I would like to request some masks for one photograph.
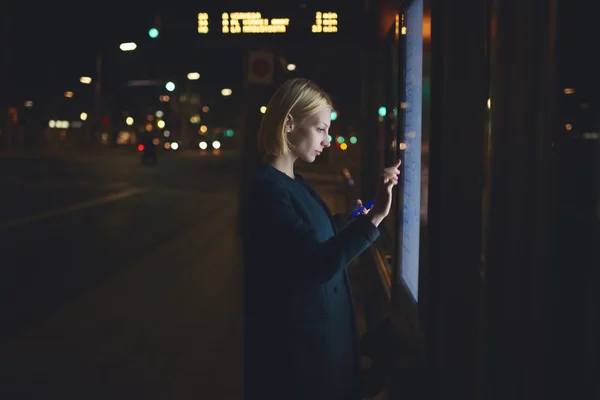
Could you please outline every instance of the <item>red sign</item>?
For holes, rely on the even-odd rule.
[[[252,69],[252,73],[258,77],[264,78],[265,77],[271,72],[271,65],[264,59],[255,59],[251,67]]]
[[[273,67],[274,57],[272,53],[264,52],[250,52],[249,56],[249,60],[248,83],[253,84],[259,84],[268,85],[273,83]]]

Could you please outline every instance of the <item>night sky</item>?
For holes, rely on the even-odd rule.
[[[0,6],[0,31],[4,44],[1,49],[0,64],[7,70],[8,81],[3,89],[12,102],[19,103],[25,99],[43,96],[47,93],[62,92],[72,85],[78,85],[79,76],[94,74],[95,56],[101,49],[114,56],[118,53],[118,43],[125,41],[137,41],[140,47],[149,42],[147,32],[153,25],[154,15],[163,15],[163,25],[178,28],[180,37],[185,30],[189,28],[189,40],[198,39],[195,32],[196,16],[199,11],[206,11],[218,15],[222,11],[260,11],[264,13],[273,10],[289,13],[300,8],[300,4],[333,9],[361,9],[363,1],[357,0],[350,1],[334,0],[284,2],[271,0],[252,0],[252,6],[241,0],[204,1],[192,2],[179,0],[159,1],[135,1],[114,2],[30,2],[4,1]],[[562,0],[560,4],[560,22],[559,38],[561,45],[559,64],[561,68],[561,84],[578,88],[588,101],[595,102],[600,85],[596,59],[597,26],[596,13],[583,6],[583,0],[568,1]],[[239,74],[239,67],[229,62],[221,62],[215,66],[222,75]],[[171,51],[177,52],[177,46],[190,47],[183,39],[172,46]],[[228,56],[223,52],[219,57]],[[167,33],[162,31],[163,39]]]
[[[111,67],[110,56],[118,56],[118,44],[125,41],[136,41],[140,49],[151,41],[147,34],[148,30],[153,27],[155,15],[162,15],[163,29],[160,40],[170,40],[169,50],[177,54],[177,46],[190,49],[190,41],[186,42],[185,30],[189,29],[187,40],[197,40],[199,35],[195,32],[197,12],[206,11],[219,18],[222,11],[260,11],[267,14],[270,10],[289,13],[300,9],[300,4],[329,8],[333,11],[341,4],[348,9],[353,2],[356,10],[360,10],[361,1],[344,2],[339,0],[281,2],[260,0],[253,1],[251,8],[245,1],[194,2],[175,0],[168,1],[76,2],[40,2],[34,5],[29,2],[14,2],[2,5],[2,31],[7,44],[4,49],[2,57],[7,64],[9,80],[7,90],[11,98],[18,100],[43,96],[48,92],[68,90],[71,85],[79,85],[78,80],[81,75],[94,76],[96,54],[102,49],[107,56],[106,64]],[[240,75],[239,66],[227,62],[216,65],[221,74],[234,73]],[[174,31],[182,40],[173,41]],[[167,27],[171,33],[171,38],[167,39]],[[228,56],[222,52],[219,57]]]

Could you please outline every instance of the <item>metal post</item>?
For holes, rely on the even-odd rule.
[[[102,53],[98,53],[96,59],[96,65],[94,97],[94,107],[92,115],[91,122],[88,126],[90,143],[93,144],[95,140],[94,136],[94,132],[96,128],[100,122],[102,111],[101,103],[102,95]]]
[[[10,25],[10,16],[7,7],[3,7],[2,11],[3,17],[3,30],[0,34],[0,52],[3,56],[0,62],[0,86],[4,89],[0,95],[0,148],[10,146],[10,130],[11,126],[8,112],[10,104],[10,95],[12,92],[12,87],[8,91],[8,76],[10,68],[10,60],[9,41],[8,37]]]

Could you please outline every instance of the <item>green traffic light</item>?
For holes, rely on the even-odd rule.
[[[380,108],[379,106],[378,112],[379,116],[384,117],[387,115],[387,110],[385,106],[381,106]]]
[[[354,136],[353,135],[350,139],[350,143],[352,144],[356,144],[357,142],[357,138]]]
[[[154,38],[158,37],[159,33],[158,29],[154,28],[151,28],[148,33],[150,37],[154,39]]]
[[[337,115],[338,116],[336,111],[334,110],[332,110],[331,115],[331,121],[335,121],[337,119]]]

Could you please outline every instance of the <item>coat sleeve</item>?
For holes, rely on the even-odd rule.
[[[336,273],[345,268],[374,242],[380,234],[378,230],[366,217],[358,217],[325,242],[318,242],[315,229],[298,215],[295,209],[289,192],[274,182],[262,182],[254,186],[250,202],[251,203],[250,230],[263,236],[255,239],[273,246],[276,254],[285,255],[286,259],[281,261],[281,273],[294,278],[319,283],[324,283],[330,280]]]

